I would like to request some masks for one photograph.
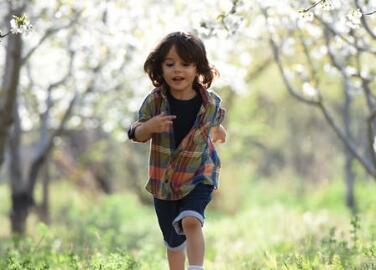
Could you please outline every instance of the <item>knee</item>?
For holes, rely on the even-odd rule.
[[[184,217],[182,221],[182,225],[184,232],[191,231],[193,231],[201,228],[201,223],[197,218],[191,217]]]

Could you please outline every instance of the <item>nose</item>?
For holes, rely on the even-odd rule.
[[[182,71],[182,65],[176,64],[174,67],[174,72],[177,73]]]

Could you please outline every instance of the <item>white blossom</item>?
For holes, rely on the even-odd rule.
[[[326,47],[322,46],[321,46],[317,48],[313,48],[312,51],[312,58],[314,58],[316,60],[322,59],[323,57],[327,55],[328,52]]]
[[[263,8],[265,9],[271,7],[273,7],[275,5],[275,1],[271,0],[258,0],[257,3],[258,1],[258,5],[259,5]]]
[[[300,75],[304,74],[304,76],[308,76],[307,75],[304,65],[300,64],[297,64],[293,66],[293,70],[298,74]]]
[[[329,11],[334,9],[334,6],[332,1],[330,0],[324,0],[326,1],[322,1],[320,5],[321,7],[324,11]]]
[[[303,85],[303,93],[308,96],[311,97],[313,97],[317,96],[318,92],[319,91],[310,84],[311,83],[305,82]]]
[[[352,81],[349,85],[349,89],[348,87],[349,93],[352,96],[358,96],[362,94],[362,86],[360,80],[356,80]]]
[[[314,16],[313,12],[309,11],[305,12],[299,12],[300,14],[299,21],[304,22],[312,22],[314,18]]]
[[[241,16],[237,16],[234,15],[230,16],[225,17],[224,22],[224,23],[227,27],[229,29],[232,31],[234,31],[238,30],[240,26],[241,26],[243,22],[243,18]]]
[[[329,63],[325,63],[327,64],[324,64],[324,69],[325,73],[333,77],[339,76],[338,75],[338,70],[330,64]]]
[[[350,77],[355,75],[357,72],[357,71],[354,67],[350,66],[348,66],[345,68],[345,72],[349,77],[350,75]]]
[[[13,17],[10,22],[11,28],[11,30],[10,30],[12,34],[27,34],[32,31],[32,26],[28,20],[25,15],[24,15],[20,17],[14,16]]]
[[[247,1],[242,0],[238,1],[237,8],[238,12],[247,12],[252,9],[253,9],[253,6],[251,1]]]
[[[347,13],[346,18],[346,23],[349,27],[354,28],[354,29],[359,27],[361,23],[361,17],[363,16],[360,10],[361,9],[355,9],[357,10],[352,10]]]
[[[369,69],[366,65],[363,69],[362,71],[361,69],[360,75],[364,78],[370,79],[370,74]]]
[[[309,25],[306,25],[305,29],[309,34],[312,38],[318,39],[320,38],[322,33],[322,29],[316,25],[312,24],[307,24]]]

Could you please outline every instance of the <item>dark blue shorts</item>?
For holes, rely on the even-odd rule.
[[[161,200],[154,197],[154,204],[158,220],[166,246],[170,250],[179,250],[184,248],[186,239],[182,227],[181,222],[183,218],[188,216],[197,218],[203,227],[205,217],[204,212],[207,205],[211,199],[211,194],[215,186],[199,183],[190,193],[181,199],[172,201],[168,200]]]

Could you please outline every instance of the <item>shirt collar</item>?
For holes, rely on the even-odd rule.
[[[204,113],[208,106],[212,106],[213,104],[215,107],[215,100],[210,96],[208,91],[207,90],[203,85],[199,84],[198,87],[198,93],[201,95],[202,99],[202,106],[198,114]],[[163,98],[167,101],[167,90],[166,86],[163,85],[157,88]]]

